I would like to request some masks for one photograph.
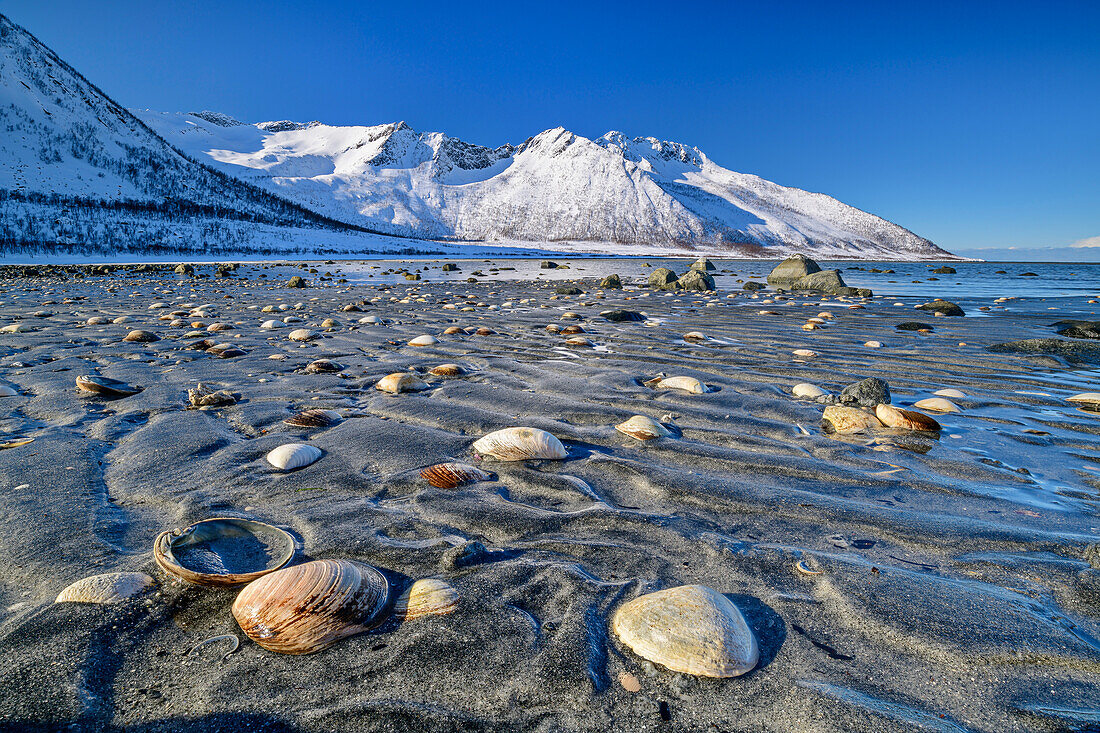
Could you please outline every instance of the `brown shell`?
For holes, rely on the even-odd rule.
[[[187,350],[200,350],[204,351],[214,346],[215,342],[209,339],[204,339],[191,343],[184,347]]]
[[[229,343],[222,343],[209,347],[205,352],[221,358],[230,358],[242,356],[246,353],[241,349]]]
[[[295,427],[312,428],[328,427],[336,424],[340,422],[342,418],[338,412],[332,410],[318,409],[314,408],[305,410],[283,421],[284,423]]]
[[[465,334],[464,329],[456,326],[451,326],[444,330],[443,335],[452,335]]]
[[[460,365],[447,363],[439,365],[429,370],[429,374],[436,376],[464,376],[468,371]]]
[[[127,342],[142,342],[140,343],[154,342],[160,340],[159,336],[149,331],[139,330],[135,329],[130,332],[122,339]]]
[[[285,566],[295,555],[295,542],[292,536],[284,530],[261,522],[231,517],[221,517],[200,521],[181,530],[171,530],[161,533],[154,542],[154,557],[158,565],[169,574],[194,584],[215,587],[233,586],[249,582]],[[265,555],[263,566],[257,567],[256,557],[261,554]],[[252,568],[246,570],[238,565],[248,564]],[[244,556],[244,562],[233,556],[234,552],[238,556]],[[225,568],[228,561],[232,568]]]
[[[571,335],[583,333],[586,333],[585,329],[578,325],[570,325],[560,330],[560,333],[564,335]]]
[[[934,419],[920,412],[898,408],[888,404],[878,404],[875,409],[876,416],[886,427],[909,430],[934,432],[941,429],[940,424]]]
[[[420,474],[432,487],[452,489],[467,483],[471,483],[491,479],[491,474],[471,465],[455,462],[447,462],[433,465],[421,470]]]
[[[76,385],[79,390],[108,397],[118,398],[131,396],[141,392],[143,388],[131,386],[121,381],[95,375],[83,375],[76,378]]]
[[[378,625],[389,598],[389,582],[377,569],[367,564],[346,560],[318,560],[283,569],[260,578],[243,588],[232,605],[232,613],[243,631],[255,642],[269,651],[291,654],[309,654],[320,650],[340,639],[366,631]]]
[[[325,359],[321,359],[312,362],[305,367],[303,371],[308,374],[327,373],[339,372],[343,370],[343,366],[330,360]]]
[[[486,336],[495,335],[496,332],[486,327],[482,327],[475,330],[474,334],[480,336]]]

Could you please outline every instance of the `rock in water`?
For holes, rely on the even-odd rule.
[[[931,271],[934,274],[956,274],[956,269],[952,267],[945,265]]]
[[[692,269],[679,278],[677,282],[678,287],[685,290],[710,291],[715,290],[715,283],[713,278],[705,272],[700,270]]]
[[[612,619],[612,628],[618,639],[640,656],[674,671],[699,676],[723,678],[740,676],[753,669],[759,661],[759,647],[756,639],[741,613],[726,597],[711,588],[700,585],[687,585],[643,595],[619,607]]]
[[[457,265],[453,263],[446,263],[441,266],[441,271],[445,272],[449,272],[458,271],[459,269]]]
[[[540,269],[556,269],[558,266],[556,262],[550,261],[542,261],[540,264]]]
[[[579,287],[573,286],[561,286],[556,289],[554,293],[561,295],[578,295],[584,293]]]
[[[294,288],[303,288],[308,287],[308,283],[300,276],[296,275],[290,278],[287,283],[287,287]]]
[[[941,313],[945,316],[965,316],[964,310],[959,306],[953,302],[937,299],[936,300],[916,306],[919,309],[932,312]]]
[[[612,274],[602,279],[598,287],[605,289],[622,289],[622,285],[621,280],[618,274]]]
[[[990,352],[999,353],[1028,354],[1060,357],[1072,362],[1100,364],[1100,344],[1049,338],[1027,339],[993,345],[987,348]]]
[[[896,330],[911,331],[933,331],[934,329],[932,325],[927,323],[910,321],[901,323],[895,326]]]
[[[797,279],[790,286],[791,290],[805,290],[830,294],[839,294],[848,288],[837,269],[814,272]]]
[[[610,310],[601,312],[600,315],[607,320],[613,322],[640,322],[645,320],[645,316],[638,312],[626,310]]]
[[[888,384],[883,379],[871,377],[849,385],[842,390],[839,401],[843,404],[871,407],[881,403],[889,404],[891,400]]]
[[[698,270],[705,272],[717,269],[711,261],[705,257],[701,257],[690,266],[692,270]]]
[[[796,254],[784,260],[777,265],[766,278],[768,284],[778,288],[790,289],[794,282],[807,275],[822,271],[820,266],[810,258],[800,254]]]
[[[677,278],[674,272],[666,268],[658,268],[650,274],[648,281],[648,287],[660,290],[674,290],[677,286]]]
[[[1063,320],[1050,325],[1059,329],[1057,334],[1063,336],[1080,339],[1100,339],[1100,321]]]
[[[838,434],[851,434],[865,432],[872,429],[884,427],[880,420],[874,415],[860,408],[837,405],[830,405],[825,408],[822,418],[822,425],[826,432],[834,432]]]
[[[760,290],[767,286],[762,283],[753,281],[749,281],[744,283],[743,288],[744,290],[752,292]]]

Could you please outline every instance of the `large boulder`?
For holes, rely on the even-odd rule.
[[[187,276],[194,276],[194,267],[190,264],[182,263],[177,265],[174,269],[174,273]]]
[[[889,404],[891,400],[888,383],[880,378],[871,377],[849,385],[842,390],[839,400],[842,404],[872,407],[878,404]]]
[[[717,269],[711,261],[705,257],[701,257],[689,267],[694,270],[699,270],[705,272]]]
[[[611,274],[601,280],[599,287],[603,289],[622,289],[622,285],[620,277],[618,274]]]
[[[1100,339],[1100,321],[1062,320],[1051,325],[1056,327],[1058,335],[1081,339]]]
[[[558,269],[558,264],[552,261],[542,261],[540,264],[540,269]]]
[[[648,282],[649,287],[661,290],[675,290],[677,286],[677,277],[673,271],[667,268],[658,268],[649,275]]]
[[[692,269],[678,279],[677,283],[678,287],[685,290],[712,291],[716,290],[714,279],[704,271],[700,270]]]
[[[449,272],[460,271],[457,265],[453,263],[446,263],[441,266],[441,271],[445,272]]]
[[[308,282],[300,276],[296,275],[290,278],[285,286],[292,288],[304,288],[308,287]]]
[[[839,271],[835,269],[823,271],[819,269],[796,280],[789,286],[791,290],[805,290],[819,292],[827,294],[846,294],[847,287],[842,278]]]
[[[964,310],[959,306],[953,302],[937,299],[917,306],[918,309],[939,313],[941,313],[945,316],[965,316]]]
[[[777,288],[790,289],[795,282],[804,276],[822,271],[820,266],[810,258],[800,254],[796,254],[779,263],[766,278],[769,285]]]

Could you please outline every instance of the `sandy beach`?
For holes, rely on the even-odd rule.
[[[986,295],[962,303],[966,317],[943,317],[913,308],[937,295],[859,298],[742,290],[747,274],[762,282],[767,266],[718,262],[717,292],[651,291],[637,260],[618,268],[625,289],[602,289],[583,263],[536,280],[532,263],[498,279],[466,282],[479,260],[443,281],[438,264],[372,263],[381,270],[424,268],[418,281],[369,282],[341,272],[342,264],[243,265],[225,277],[141,273],[0,279],[0,326],[20,325],[0,335],[0,382],[18,393],[0,398],[6,444],[0,458],[0,728],[8,730],[535,731],[1088,731],[1100,721],[1100,417],[1065,398],[1097,389],[1095,366],[1039,354],[989,351],[1000,342],[1053,337],[1056,319],[1098,317],[1088,297],[1001,301]],[[188,585],[158,568],[151,553],[157,534],[213,517],[241,517],[282,527],[296,539],[295,565],[318,559],[351,559],[382,570],[394,599],[416,579],[444,579],[460,596],[453,613],[413,619],[386,618],[378,627],[302,657],[268,651],[243,634],[230,610],[240,589]],[[738,607],[759,643],[759,664],[745,676],[718,679],[673,672],[632,652],[608,627],[615,609],[642,594],[692,583],[712,587]],[[894,406],[906,408],[944,388],[964,392],[935,435],[887,429],[850,436],[822,430],[823,402],[792,396],[793,385],[810,382],[833,395],[867,376],[887,381]],[[474,440],[512,425],[542,429],[562,440],[567,458],[507,462],[473,454]],[[53,603],[61,589],[86,576],[123,571],[147,573],[156,586],[119,604]],[[451,490],[428,485],[419,470],[444,461],[472,463],[492,476]],[[313,464],[284,473],[264,457],[286,443],[307,443],[323,451]],[[80,375],[100,375],[142,390],[114,400],[76,389]],[[643,442],[614,429],[635,414],[658,420],[671,435]],[[282,421],[309,407],[337,411],[342,419],[327,428],[299,429]],[[188,410],[188,391],[200,384],[231,393],[234,405]],[[375,389],[379,379],[399,371],[415,374],[428,388],[395,395]],[[659,376],[692,376],[706,386],[701,394],[646,385]],[[245,352],[229,359],[187,346],[203,339]],[[588,345],[572,345],[549,326],[580,326]],[[435,377],[430,368],[457,363],[466,374]],[[307,373],[317,360],[335,361],[335,372]],[[134,329],[153,333],[154,342],[124,341]],[[602,312],[637,312],[639,320],[609,320]],[[933,327],[925,333],[895,327],[913,320]],[[293,274],[306,278],[309,288],[286,287]],[[313,333],[307,342],[288,337],[303,327]],[[437,343],[408,345],[423,334]]]

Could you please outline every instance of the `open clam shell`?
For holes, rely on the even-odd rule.
[[[342,419],[341,414],[335,410],[315,409],[308,409],[299,413],[284,420],[284,424],[304,428],[315,428],[328,427],[339,423]]]
[[[420,471],[420,476],[426,480],[432,487],[451,489],[469,483],[487,480],[491,478],[491,474],[474,466],[457,462],[447,462],[430,466]]]
[[[614,427],[617,431],[643,441],[670,436],[671,432],[658,422],[646,416],[636,415]]]
[[[442,580],[429,578],[417,580],[397,598],[394,604],[394,615],[402,621],[408,621],[431,615],[445,615],[453,612],[458,606],[460,597],[457,591],[449,584]]]
[[[377,569],[367,564],[346,560],[318,560],[283,569],[257,579],[241,590],[232,607],[232,613],[243,631],[255,642],[269,651],[290,654],[309,654],[320,650],[340,639],[366,631],[377,625],[389,599],[389,583]]]
[[[915,411],[898,408],[888,404],[881,403],[875,406],[875,414],[880,421],[888,427],[908,430],[933,432],[941,429],[940,424],[928,415]]]
[[[490,433],[474,442],[471,448],[480,455],[488,455],[503,461],[519,461],[531,459],[564,459],[569,454],[558,438],[546,431],[527,427],[512,427]]]
[[[150,589],[154,584],[153,578],[142,572],[114,572],[87,577],[73,583],[67,587],[57,596],[55,603],[70,602],[96,604],[116,604],[141,594]]]
[[[706,586],[688,585],[655,592],[641,596],[620,606],[612,617],[612,629],[620,641],[644,658],[674,671],[699,676],[725,678],[743,675],[755,667],[759,660],[759,647],[755,637],[738,608],[723,595]]]
[[[247,583],[285,566],[295,555],[295,539],[284,530],[264,523],[238,518],[222,517],[200,521],[181,530],[170,530],[160,534],[154,542],[154,557],[158,565],[167,573],[191,583],[204,586],[223,587]]]
[[[121,381],[96,375],[84,375],[76,377],[76,385],[79,390],[112,398],[123,398],[138,394],[144,388],[131,386]]]

